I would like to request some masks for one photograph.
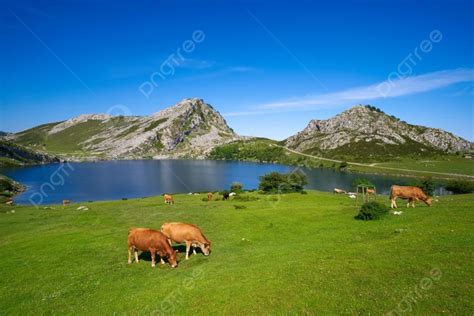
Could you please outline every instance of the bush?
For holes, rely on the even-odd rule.
[[[463,180],[452,180],[451,182],[450,180],[446,186],[446,190],[453,192],[455,194],[463,194],[472,193],[474,190],[474,183],[469,181]]]
[[[340,170],[343,170],[347,168],[348,167],[348,163],[344,161],[342,162],[341,163],[339,167]]]
[[[362,205],[358,215],[355,216],[355,219],[362,220],[375,220],[380,218],[385,215],[387,215],[389,211],[388,207],[385,206],[377,202],[373,201],[372,201]]]
[[[413,183],[410,184],[410,185],[418,187],[423,190],[424,193],[430,196],[432,196],[434,195],[435,185],[431,177],[428,177],[421,180],[418,180]]]
[[[237,182],[233,182],[230,187],[230,191],[233,192],[238,193],[242,192],[243,188],[243,187],[242,183]]]
[[[259,191],[260,190],[266,193],[282,193],[299,192],[303,191],[304,186],[308,183],[306,175],[300,172],[294,172],[286,174],[282,174],[277,172],[273,172],[260,177]]]

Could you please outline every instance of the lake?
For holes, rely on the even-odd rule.
[[[63,199],[68,199],[74,202],[106,200],[115,200],[125,198],[137,198],[168,193],[182,193],[223,190],[229,188],[231,183],[235,181],[243,184],[245,189],[257,189],[259,181],[257,177],[273,171],[282,172],[292,172],[296,167],[273,164],[254,163],[248,162],[196,160],[139,160],[137,161],[111,161],[55,164],[9,168],[0,168],[0,172],[27,186],[27,191],[15,197],[15,202],[21,204],[50,204],[61,203]],[[323,191],[331,191],[335,188],[342,188],[346,190],[354,190],[351,185],[355,179],[363,177],[368,179],[376,185],[378,193],[387,195],[392,184],[406,184],[412,180],[405,178],[399,178],[391,176],[358,174],[338,171],[330,169],[315,169],[297,168],[308,175],[309,183],[305,188]],[[436,194],[444,194],[439,187]]]

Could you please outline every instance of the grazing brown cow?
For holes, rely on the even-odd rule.
[[[336,188],[333,190],[334,195],[335,194],[346,194],[347,192],[345,190]]]
[[[208,195],[208,201],[212,201],[213,195],[213,193],[212,192],[208,192],[207,197]]]
[[[165,204],[174,204],[174,200],[172,195],[165,194],[164,197]]]
[[[71,204],[71,201],[69,200],[63,200],[63,206],[66,206]]]
[[[210,254],[210,250],[211,242],[205,237],[200,229],[196,226],[191,224],[179,223],[166,223],[162,225],[161,230],[169,239],[170,245],[173,241],[177,243],[186,243],[186,260],[190,259],[189,258],[189,251],[191,246],[193,246],[193,254],[196,254],[195,248],[198,247],[200,248],[205,256],[207,256]]]
[[[161,258],[161,263],[164,264],[163,258],[166,257],[172,268],[177,267],[177,252],[173,250],[168,241],[168,238],[162,232],[146,228],[130,228],[128,236],[128,264],[132,263],[132,251],[134,251],[135,259],[137,263],[139,262],[138,255],[138,250],[143,251],[150,252],[152,260],[152,267],[155,267],[155,257],[157,253]]]
[[[393,185],[391,188],[390,201],[391,199],[391,208],[397,208],[396,199],[399,198],[408,200],[407,207],[411,205],[415,208],[415,202],[420,200],[429,206],[433,205],[432,204],[432,198],[427,196],[420,188],[411,186],[403,186]]]

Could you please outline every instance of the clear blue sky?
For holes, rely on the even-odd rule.
[[[103,113],[149,115],[188,97],[199,97],[211,104],[225,116],[229,124],[240,134],[283,139],[304,128],[311,118],[327,118],[358,103],[374,105],[411,123],[443,128],[473,141],[474,55],[473,1],[302,1],[116,1],[0,1],[0,94],[0,130],[19,131],[42,123],[64,120],[83,113]],[[166,68],[166,60],[172,54],[180,54],[179,65]],[[151,91],[146,83],[154,72],[157,86]],[[198,41],[191,42],[195,31],[203,31]],[[148,99],[140,90],[147,89]]]

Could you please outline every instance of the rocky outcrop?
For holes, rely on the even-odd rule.
[[[59,162],[61,161],[55,156],[46,153],[35,151],[19,145],[4,140],[0,140],[0,157],[7,158],[11,159],[15,161],[19,164],[39,164]]]
[[[306,128],[300,132],[286,140],[287,147],[303,152],[309,150],[330,151],[348,145],[361,142],[372,143],[376,143],[382,145],[398,145],[402,146],[407,143],[413,144],[413,142],[418,143],[424,147],[429,147],[437,150],[453,152],[460,151],[468,151],[473,149],[473,144],[468,141],[443,130],[411,125],[401,121],[393,116],[389,116],[374,107],[359,105],[341,113],[334,117],[327,120],[314,120],[310,121]]]
[[[11,141],[25,142],[28,146],[47,148],[53,144],[56,153],[61,151],[61,144],[68,144],[69,149],[64,148],[64,157],[74,160],[94,159],[138,159],[147,157],[162,158],[204,158],[215,146],[239,139],[223,118],[213,107],[202,100],[194,98],[195,99],[186,99],[173,106],[149,116],[113,116],[106,114],[92,114],[82,115],[50,126],[46,124],[40,128],[35,128],[10,136]],[[76,147],[72,154],[70,148],[72,143]],[[81,156],[74,156],[75,152],[86,153]],[[32,143],[33,138],[36,142]]]

